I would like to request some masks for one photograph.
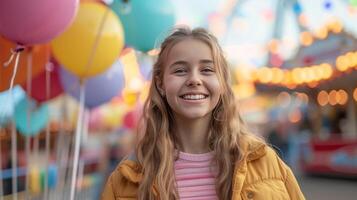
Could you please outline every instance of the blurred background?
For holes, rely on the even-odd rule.
[[[19,0],[1,0],[0,7],[0,199],[98,199],[108,176],[124,156],[132,150],[137,125],[150,82],[152,67],[158,52],[159,44],[175,24],[206,28],[217,36],[229,62],[232,75],[232,84],[241,113],[253,133],[264,136],[293,170],[307,199],[321,200],[356,199],[357,191],[357,0],[156,0],[63,0],[59,1],[43,0],[23,1]]]

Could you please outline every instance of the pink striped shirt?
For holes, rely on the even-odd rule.
[[[216,200],[218,199],[215,188],[215,180],[216,168],[212,164],[213,153],[212,152],[201,154],[192,154],[181,152],[179,152],[179,158],[175,162],[175,173],[178,192],[181,200]]]

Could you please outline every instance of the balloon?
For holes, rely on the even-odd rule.
[[[29,183],[30,190],[31,192],[37,194],[41,192],[41,185],[40,172],[38,168],[39,167],[31,167],[30,170],[29,174],[30,182],[29,180],[30,184]]]
[[[65,30],[65,29],[72,22],[77,10],[79,2],[78,0],[62,0],[58,1],[44,0],[27,1],[19,0],[0,0],[0,34],[13,41],[14,42],[24,45],[30,45],[48,42]]]
[[[48,168],[48,178],[47,176],[48,184],[48,188],[55,188],[57,183],[58,177],[58,170],[56,165],[52,164],[50,164]],[[44,190],[45,182],[45,173],[46,169],[44,169],[41,171],[40,178],[40,182],[42,191]]]
[[[48,108],[47,104],[43,104],[39,107],[36,108],[36,102],[32,100],[25,97],[15,106],[15,111],[14,115],[16,124],[16,126],[22,135],[27,136],[33,136],[37,134],[45,127],[49,120],[49,117]],[[30,112],[29,116],[28,114],[28,109]]]
[[[30,54],[32,54],[32,76],[36,76],[44,70],[45,65],[49,59],[50,55],[50,50],[49,45],[38,45],[31,48],[26,48],[21,54],[18,68],[15,79],[15,84],[19,84],[24,83],[27,79],[27,59]],[[15,44],[7,40],[0,36],[0,91],[8,90],[10,86],[10,81],[12,76],[15,60],[9,66],[5,67],[2,65],[9,59],[10,55],[10,50],[16,46]]]
[[[119,127],[122,124],[123,118],[128,108],[123,102],[122,104],[120,104],[113,106],[111,104],[107,105],[104,105],[104,106],[99,109],[101,109],[103,118],[102,119],[103,124],[105,127],[110,129]]]
[[[53,53],[56,59],[70,72],[82,78],[93,76],[103,72],[111,66],[119,55],[124,45],[124,35],[121,23],[117,16],[110,9],[103,5],[98,3],[82,3],[77,16],[74,22],[70,28],[52,42]],[[101,23],[104,16],[106,16],[104,25],[95,48],[95,44]],[[90,63],[90,66],[86,66]]]
[[[119,59],[113,66],[103,73],[97,76],[87,79],[85,83],[85,105],[89,108],[93,108],[107,102],[115,96],[119,95],[124,87],[124,77],[122,67],[123,67]],[[77,99],[79,99],[80,89],[79,79],[75,76],[69,72],[62,68],[61,67],[60,74],[60,79],[63,87],[66,92],[73,96]]]
[[[0,100],[1,104],[0,109],[0,125],[6,124],[11,118],[13,114],[13,108],[12,103],[13,103],[15,106],[20,100],[24,99],[26,94],[20,86],[15,86],[12,91],[13,95],[13,102],[12,102],[11,101],[10,95],[10,91],[0,92]]]
[[[132,129],[136,128],[139,118],[138,113],[134,111],[129,111],[131,112],[126,113],[123,119],[123,125],[125,128]]]
[[[89,121],[89,129],[91,130],[95,130],[99,129],[102,123],[102,119],[103,117],[101,113],[99,108],[97,109],[93,109],[90,114]]]
[[[154,48],[159,39],[165,35],[167,31],[173,27],[175,22],[174,10],[171,1],[165,0],[131,0],[127,2],[123,1],[114,1],[111,7],[118,15],[122,21],[124,28],[126,38],[125,42],[138,50],[146,52]]]
[[[138,98],[140,93],[138,91],[134,91],[127,88],[125,88],[122,93],[122,99],[124,103],[130,107],[134,107],[138,101]]]
[[[153,67],[153,59],[149,56],[145,54],[141,53],[137,53],[139,54],[136,56],[138,59],[139,69],[141,74],[144,78],[146,80],[151,80]]]
[[[63,93],[62,85],[61,84],[59,78],[59,67],[55,65],[49,65],[46,70],[32,79],[31,84],[31,89],[30,96],[34,99],[40,103],[54,98]],[[46,89],[47,85],[46,80],[46,74],[49,69],[50,84],[49,97],[47,100],[46,93]],[[27,91],[27,84],[26,84],[22,87]]]

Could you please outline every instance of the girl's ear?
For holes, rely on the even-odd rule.
[[[157,76],[155,78],[155,85],[159,92],[161,96],[165,96],[165,91],[163,86],[163,82],[161,78]]]

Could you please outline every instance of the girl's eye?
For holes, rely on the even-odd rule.
[[[187,72],[183,69],[178,69],[174,70],[174,73],[182,73]]]
[[[203,69],[202,72],[208,73],[212,73],[215,72],[214,69],[211,68],[211,67],[207,67]]]

